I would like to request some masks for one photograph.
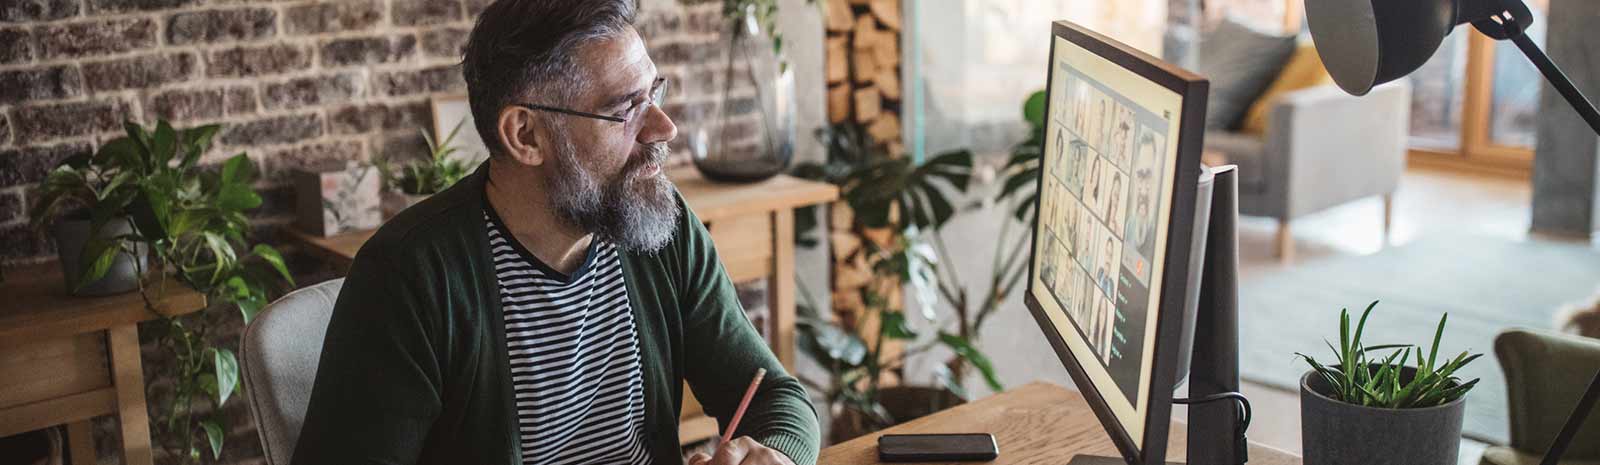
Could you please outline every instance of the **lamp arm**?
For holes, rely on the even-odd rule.
[[[1498,21],[1486,20],[1474,22],[1474,26],[1487,35],[1501,39],[1509,39],[1522,51],[1558,92],[1579,114],[1596,134],[1600,136],[1600,112],[1596,108],[1546,54],[1524,33],[1525,27],[1514,18],[1502,15]],[[1600,369],[1595,376],[1569,416],[1562,429],[1553,440],[1540,465],[1557,465],[1569,445],[1600,397]],[[1519,6],[1525,17],[1527,9],[1519,0],[1503,0],[1510,7]]]
[[[1600,112],[1596,108],[1569,79],[1532,40],[1527,34],[1516,34],[1511,37],[1512,42],[1522,51],[1558,92],[1579,114],[1596,134],[1600,136]]]

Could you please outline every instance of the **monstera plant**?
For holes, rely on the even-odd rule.
[[[254,163],[242,152],[213,167],[200,164],[220,126],[211,125],[179,130],[160,120],[153,131],[132,122],[124,123],[126,136],[107,142],[94,154],[68,158],[48,174],[40,190],[41,199],[31,216],[41,225],[74,211],[88,211],[92,230],[99,231],[115,220],[129,223],[128,233],[104,237],[92,236],[81,253],[86,264],[79,282],[91,282],[103,275],[118,255],[148,251],[152,256],[150,270],[139,270],[139,290],[148,308],[155,313],[168,277],[206,296],[211,308],[237,307],[246,324],[278,292],[293,282],[281,256],[273,247],[249,241],[250,225],[246,213],[263,202],[252,186],[258,175]],[[171,352],[175,361],[166,369],[174,384],[164,396],[151,395],[165,407],[155,409],[158,441],[179,456],[199,461],[202,437],[215,458],[220,456],[226,434],[221,406],[240,388],[238,363],[233,351],[217,342],[216,321],[203,313],[187,316],[164,315],[164,330],[157,337],[159,346]],[[195,408],[204,402],[211,408]]]

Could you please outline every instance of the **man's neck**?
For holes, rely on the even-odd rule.
[[[489,205],[499,217],[510,234],[538,259],[557,271],[569,275],[578,269],[584,261],[593,236],[559,218],[551,206],[545,187],[549,185],[538,170],[508,160],[490,159],[489,176],[485,189]]]

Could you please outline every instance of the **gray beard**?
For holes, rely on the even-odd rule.
[[[640,171],[648,162],[663,163],[669,150],[664,143],[649,144],[641,149],[643,153],[633,154],[621,170],[609,179],[602,180],[579,164],[576,146],[563,134],[557,134],[561,140],[556,147],[558,161],[549,194],[558,217],[604,241],[611,243],[628,252],[653,252],[661,249],[675,234],[680,213],[673,191],[673,186],[662,169],[650,177],[641,177]]]

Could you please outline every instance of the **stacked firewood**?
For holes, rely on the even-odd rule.
[[[902,18],[900,0],[827,0],[826,78],[828,85],[828,112],[830,123],[836,125],[854,125],[866,135],[873,149],[884,151],[892,157],[905,156],[901,125],[902,80],[900,75]],[[870,344],[875,344],[880,325],[878,319],[865,317],[868,304],[875,304],[881,308],[902,309],[903,291],[897,279],[874,276],[872,265],[887,255],[899,238],[892,228],[865,228],[856,222],[853,212],[846,202],[840,201],[831,206],[828,220],[833,274],[832,281],[832,306],[835,316],[842,325],[857,332]],[[901,347],[888,340],[881,358],[887,361],[898,360]],[[884,386],[897,384],[896,369],[884,373]],[[868,299],[883,299],[879,303]]]

